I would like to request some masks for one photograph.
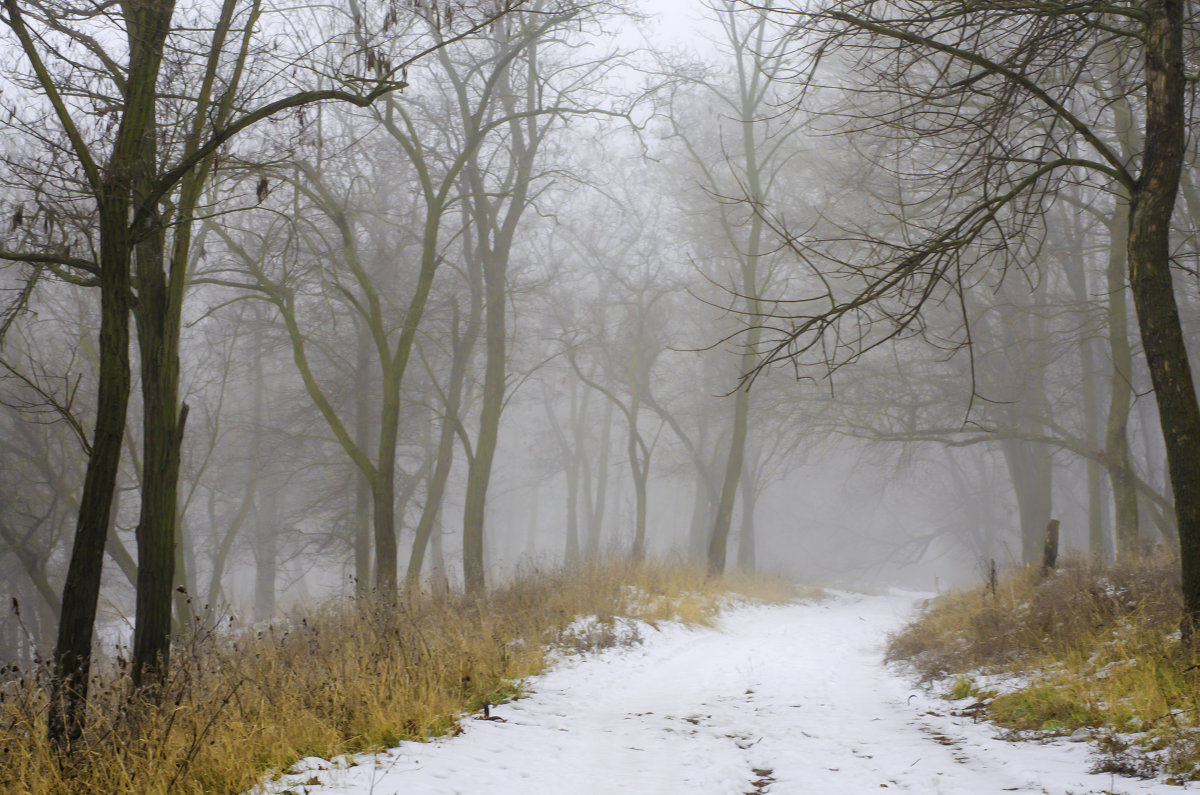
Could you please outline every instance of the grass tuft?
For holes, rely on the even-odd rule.
[[[595,616],[598,626],[614,627],[619,618],[709,624],[731,596],[780,602],[796,595],[790,583],[751,578],[710,579],[701,571],[679,566],[614,564],[552,572],[534,572],[493,592],[483,604],[458,596],[402,598],[396,606],[369,601],[328,603],[257,630],[241,628],[231,619],[206,628],[176,645],[168,690],[154,704],[131,701],[126,672],[118,665],[95,664],[86,730],[66,765],[45,742],[46,670],[6,671],[0,681],[0,791],[7,793],[110,793],[117,795],[172,793],[241,793],[307,757],[324,758],[393,746],[402,740],[425,740],[456,731],[461,714],[521,696],[521,680],[542,670],[577,616]],[[600,632],[587,639],[588,650],[623,641],[621,632]]]

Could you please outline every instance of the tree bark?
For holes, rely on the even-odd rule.
[[[104,201],[101,210],[101,324],[99,332],[100,361],[95,425],[69,566],[63,589],[63,607],[54,657],[55,669],[48,727],[50,738],[58,742],[74,740],[80,733],[88,687],[93,627],[97,609],[104,552],[109,530],[109,516],[119,467],[130,387],[129,347],[129,239],[126,221],[128,201],[118,197]]]
[[[1056,568],[1059,549],[1059,520],[1051,519],[1046,526],[1042,562],[1042,576],[1046,576]]]
[[[278,572],[278,560],[279,510],[276,489],[263,489],[257,494],[255,512],[255,538],[254,545],[255,567],[254,592],[254,614],[257,622],[269,621],[274,615],[276,610],[276,584]]]
[[[706,565],[710,532],[710,518],[715,516],[717,501],[711,496],[717,487],[706,472],[697,471],[694,475],[693,496],[687,541],[688,545],[688,560],[697,566]]]
[[[407,586],[411,591],[417,588],[428,544],[437,531],[439,518],[454,459],[454,440],[461,421],[460,414],[466,374],[471,354],[479,335],[480,321],[474,312],[462,337],[458,336],[458,317],[456,311],[452,331],[454,342],[449,380],[446,390],[446,403],[443,409],[436,459],[429,481],[424,508],[418,522],[406,577]]]
[[[489,196],[477,148],[462,170],[471,199],[467,207],[474,230],[477,255],[483,281],[485,358],[483,391],[478,433],[468,472],[463,519],[463,561],[465,588],[469,596],[479,599],[486,595],[484,532],[486,502],[507,386],[507,304],[508,268],[513,242],[521,217],[529,205],[529,191],[535,159],[545,130],[539,128],[540,95],[536,37],[521,41],[528,32],[515,30],[509,17],[494,26],[496,54],[495,96],[507,119],[508,145],[506,185],[511,186],[508,195]],[[482,113],[474,113],[464,85],[459,82],[459,110],[469,135],[475,139],[483,133],[479,126]],[[522,50],[526,51],[524,85],[515,88],[512,71],[516,55]]]
[[[180,324],[165,268],[166,230],[156,224],[136,246],[134,271],[138,300],[134,311],[140,360],[143,421],[143,458],[140,513],[136,533],[138,570],[132,668],[134,688],[159,684],[165,676],[169,659],[172,597],[176,566],[177,488],[182,439],[178,400],[179,359],[178,352]],[[141,205],[153,185],[158,166],[157,125],[149,123],[142,147],[136,201]]]
[[[1163,433],[1179,531],[1184,607],[1181,629],[1185,645],[1194,646],[1200,617],[1200,411],[1172,281],[1170,231],[1185,151],[1185,66],[1182,52],[1183,30],[1183,3],[1179,0],[1152,0],[1142,5],[1146,16],[1145,39],[1146,130],[1141,173],[1131,195],[1129,246],[1130,282],[1143,345],[1154,389]]]
[[[63,606],[54,656],[54,670],[47,728],[51,741],[66,747],[81,734],[88,690],[94,622],[98,603],[102,565],[124,434],[130,385],[129,342],[130,274],[133,240],[129,223],[140,151],[154,116],[159,69],[174,7],[172,0],[138,0],[124,5],[130,56],[123,94],[124,103],[116,138],[99,184],[94,186],[99,210],[101,319],[99,334],[100,361],[95,428],[68,571],[64,587]],[[10,26],[21,26],[16,0],[5,0]],[[24,42],[28,54],[34,45]]]
[[[183,307],[196,207],[211,169],[212,157],[203,160],[180,178],[178,195],[172,207],[154,208],[154,195],[160,178],[156,121],[151,117],[145,131],[134,195],[140,212],[149,214],[137,249],[135,275],[138,300],[135,308],[142,379],[144,445],[141,513],[137,530],[138,560],[137,610],[132,667],[135,687],[155,683],[165,677],[169,660],[171,625],[170,602],[173,588],[180,624],[190,624],[192,613],[187,587],[187,555],[178,503],[178,482],[187,407],[179,401],[179,351]],[[238,80],[235,76],[214,111],[212,97],[226,37],[229,31],[235,3],[225,0],[210,48],[205,74],[198,92],[191,129],[186,140],[185,157],[195,155],[201,144],[208,115],[213,111],[215,125],[228,118]],[[168,254],[165,221],[173,210],[173,240]],[[171,22],[169,13],[162,22],[164,29]]]
[[[629,457],[635,493],[634,535],[631,551],[631,559],[638,564],[645,560],[646,550],[646,529],[648,490],[649,455],[638,456],[644,449],[640,442],[636,421],[638,414],[635,402],[627,442],[627,453]]]
[[[356,468],[354,513],[355,597],[365,597],[371,590],[371,484],[368,475],[360,468]],[[357,336],[355,421],[355,442],[360,449],[367,449],[369,441],[369,385],[368,372],[371,336],[365,328],[360,327]]]
[[[1077,344],[1083,386],[1084,443],[1093,450],[1101,450],[1102,444],[1099,433],[1098,374],[1100,355],[1097,350],[1099,342],[1088,333],[1080,339]],[[1101,464],[1092,456],[1084,459],[1087,492],[1088,540],[1090,556],[1095,560],[1103,560],[1106,555]],[[1072,211],[1070,247],[1065,269],[1067,280],[1075,300],[1080,306],[1090,306],[1093,300],[1089,288],[1084,246],[1085,233],[1081,221],[1084,214]]]
[[[1040,559],[1044,538],[1044,530],[1049,520],[1052,509],[1052,465],[1051,452],[1046,445],[1015,439],[1005,439],[1000,442],[1005,461],[1008,468],[1018,507],[1021,554],[1020,561],[1024,564],[1036,563]]]
[[[486,500],[498,438],[499,422],[503,407],[506,383],[507,335],[506,308],[506,262],[495,259],[494,253],[489,251],[483,255],[485,350],[485,370],[478,436],[469,469],[464,508],[463,551],[464,579],[467,593],[474,598],[482,598],[486,592],[484,549],[484,528]]]
[[[748,421],[749,401],[749,384],[739,388],[735,396],[734,416],[729,453],[727,459],[721,495],[708,548],[707,564],[709,576],[721,575],[725,568],[728,541],[736,492],[742,469]]]
[[[766,207],[768,190],[764,187],[766,165],[760,157],[758,135],[761,117],[760,104],[769,100],[765,89],[775,77],[775,71],[767,66],[763,56],[767,18],[762,14],[743,35],[739,31],[732,16],[727,24],[727,34],[736,58],[742,158],[742,175],[734,174],[744,185],[746,200],[753,209],[744,243],[734,239],[733,226],[723,215],[723,224],[733,252],[740,265],[740,300],[746,317],[754,319],[760,316],[759,259],[762,255],[763,217],[757,208]],[[742,480],[750,405],[750,381],[740,384],[735,396],[734,415],[724,478],[708,552],[709,575],[723,574],[737,486]],[[761,325],[755,320],[746,331],[745,349],[740,358],[741,377],[752,373],[758,365],[758,347],[762,332]]]
[[[1133,363],[1128,331],[1126,292],[1128,229],[1128,206],[1118,200],[1116,216],[1110,226],[1110,250],[1107,271],[1107,300],[1108,339],[1111,358],[1111,386],[1106,428],[1105,457],[1113,497],[1116,555],[1120,557],[1136,551],[1139,532],[1138,500],[1127,432],[1133,393],[1132,377]]]
[[[581,558],[579,510],[579,494],[581,477],[582,459],[587,455],[584,449],[585,431],[591,394],[588,390],[580,397],[575,380],[570,381],[570,443],[564,446],[564,454],[569,457],[566,473],[568,493],[567,498],[567,520],[564,564],[569,567],[578,565]]]
[[[757,555],[756,544],[755,513],[756,503],[755,474],[757,467],[754,459],[760,454],[756,452],[748,465],[743,464],[740,489],[742,501],[741,522],[738,549],[737,565],[739,570],[749,573],[756,571],[756,559]]]
[[[586,537],[586,556],[589,561],[598,561],[600,556],[601,542],[608,497],[607,488],[612,425],[613,405],[606,401],[602,417],[598,459],[593,474],[591,464],[591,457],[584,455],[583,468],[585,487],[585,511],[588,521]]]
[[[398,581],[398,546],[396,534],[396,498],[395,489],[396,467],[396,446],[398,438],[400,400],[399,395],[400,377],[385,366],[384,372],[383,399],[376,476],[372,482],[374,544],[375,548],[375,590],[382,598],[390,600],[395,598]]]

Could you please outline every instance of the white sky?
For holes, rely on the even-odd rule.
[[[706,8],[703,0],[641,0],[641,7],[650,17],[645,26],[647,35],[652,37],[652,42],[659,46],[679,46],[698,47],[703,45],[702,31],[712,29],[713,21],[704,17],[711,17],[712,11]]]

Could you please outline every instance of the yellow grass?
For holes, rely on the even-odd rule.
[[[564,640],[563,631],[577,615],[597,616],[600,626],[616,617],[709,624],[729,597],[781,601],[797,595],[789,583],[761,578],[712,579],[689,567],[609,565],[556,572],[535,572],[493,592],[487,602],[476,604],[459,596],[403,598],[399,606],[336,602],[298,613],[260,633],[247,633],[230,622],[201,631],[175,649],[170,687],[157,704],[131,704],[125,674],[113,665],[94,676],[87,729],[65,765],[44,741],[46,705],[45,673],[5,674],[0,688],[0,791],[11,793],[239,793],[304,756],[330,757],[453,732],[462,713],[518,695],[521,679],[544,669],[548,650]],[[618,633],[590,634],[588,643],[621,642]]]
[[[1102,740],[1097,769],[1194,777],[1198,769],[1197,730],[1200,726],[1200,670],[1193,655],[1180,647],[1178,624],[1181,612],[1178,560],[1168,555],[1133,558],[1109,567],[1074,559],[1045,580],[1032,568],[1012,572],[994,585],[936,597],[918,620],[890,640],[889,659],[910,661],[929,682],[956,675],[951,694],[955,697],[973,696],[981,701],[990,720],[1014,730],[1063,734],[1085,727]],[[999,695],[974,685],[973,678],[989,674],[1022,676],[1024,687]],[[1133,738],[1113,739],[1127,733]]]

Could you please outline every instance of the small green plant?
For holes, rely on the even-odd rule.
[[[955,679],[948,696],[951,700],[960,700],[972,697],[976,694],[976,688],[975,683],[972,677],[965,675],[959,675]]]
[[[1078,728],[1095,726],[1105,722],[1103,713],[1078,697],[1066,688],[1049,685],[1039,685],[998,696],[989,704],[989,714],[996,723],[1009,728],[1053,732],[1072,731]]]

